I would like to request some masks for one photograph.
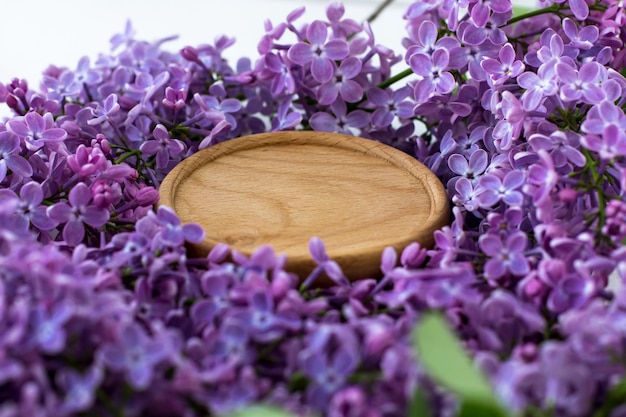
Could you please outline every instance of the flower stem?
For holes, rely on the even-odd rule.
[[[527,13],[517,16],[512,17],[504,26],[514,24],[525,19],[526,19],[544,14],[555,13],[559,11],[560,6],[555,3],[548,7],[531,11]]]
[[[126,153],[120,157],[115,161],[115,164],[119,164],[123,162],[129,158],[133,156],[137,156],[141,155],[141,151],[139,150],[133,150],[131,151]]]
[[[365,20],[369,23],[373,22],[384,10],[386,8],[394,1],[392,0],[384,0],[374,11],[374,12],[369,15]]]
[[[388,87],[398,81],[412,74],[413,74],[413,70],[410,68],[408,68],[382,82],[378,85],[378,88],[384,89],[384,88]]]

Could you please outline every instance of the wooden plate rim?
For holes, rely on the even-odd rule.
[[[415,158],[393,147],[371,140],[345,134],[314,131],[281,131],[255,134],[237,138],[206,148],[195,153],[174,167],[161,183],[159,206],[168,206],[176,210],[174,201],[179,184],[185,180],[197,169],[217,159],[239,151],[278,145],[312,145],[332,147],[362,153],[382,160],[407,172],[422,183],[431,200],[431,209],[428,217],[420,227],[412,228],[410,236],[440,228],[447,224],[449,216],[449,201],[442,183],[428,168]],[[341,263],[341,259],[367,258],[374,256],[379,257],[383,248],[374,248],[354,254],[336,248],[330,256]],[[207,236],[204,241],[193,246],[203,253],[208,253],[219,241]],[[288,264],[311,263],[308,253],[288,255]],[[397,250],[401,250],[416,239],[408,238],[396,242],[392,246]],[[246,255],[251,255],[247,251],[232,248]],[[435,181],[427,181],[430,177]],[[432,240],[424,245],[432,244]]]

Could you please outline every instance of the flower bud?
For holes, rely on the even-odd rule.
[[[136,200],[141,207],[146,207],[154,205],[159,199],[159,193],[155,188],[150,186],[146,186],[138,190],[135,196]]]

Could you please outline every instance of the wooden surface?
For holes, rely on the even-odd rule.
[[[448,222],[448,199],[441,183],[425,166],[403,152],[374,141],[345,135],[320,132],[291,131],[259,134],[231,140],[200,151],[182,162],[166,177],[160,188],[161,198],[159,204],[173,207],[183,222],[194,222],[203,226],[207,236],[203,243],[192,247],[196,254],[205,255],[216,243],[223,242],[245,254],[250,254],[260,245],[271,244],[277,252],[288,254],[287,269],[299,274],[302,280],[314,267],[308,251],[308,241],[313,235],[322,238],[330,256],[340,264],[350,279],[380,276],[380,255],[386,246],[392,246],[400,250],[415,240],[428,247],[433,243],[432,232]]]

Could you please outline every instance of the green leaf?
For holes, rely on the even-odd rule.
[[[228,415],[228,417],[297,417],[279,408],[265,405],[254,405]]]
[[[507,415],[501,407],[494,394],[492,389],[484,375],[475,367],[470,357],[465,351],[445,320],[440,314],[432,313],[426,313],[413,333],[414,347],[422,365],[430,376],[436,381],[456,394],[461,403],[460,417],[503,417]]]
[[[428,405],[428,402],[424,391],[418,388],[415,393],[409,405],[408,417],[432,417],[432,413]]]

